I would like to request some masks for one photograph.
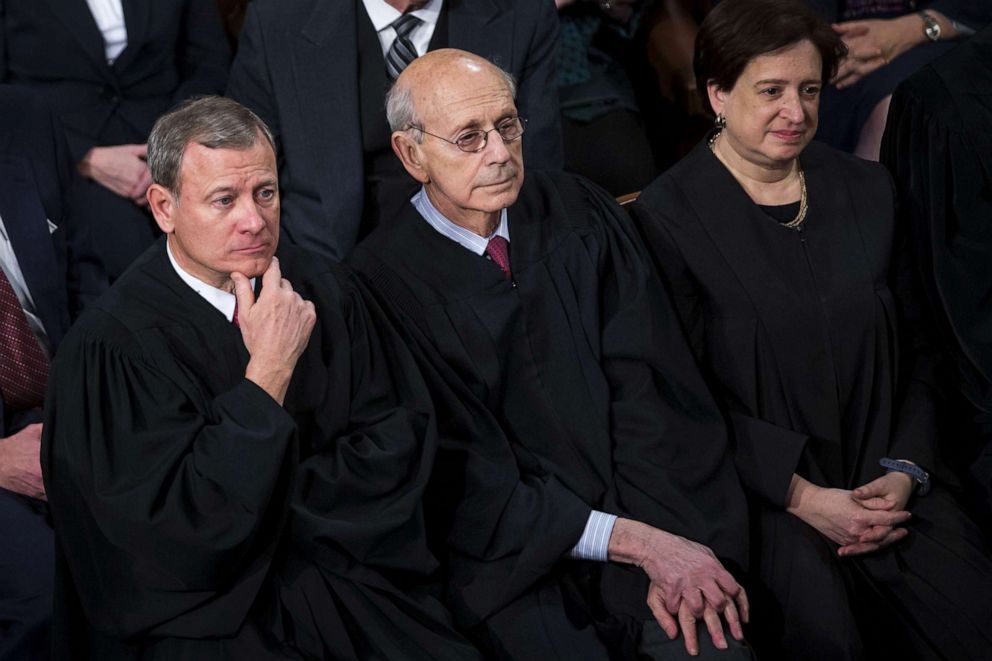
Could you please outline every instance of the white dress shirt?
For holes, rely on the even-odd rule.
[[[36,308],[32,297],[25,280],[16,255],[5,228],[2,217],[0,217],[0,265],[21,305],[27,319],[28,324],[43,347],[47,355],[51,358],[51,346],[45,329],[40,319],[35,313]]]
[[[225,316],[228,321],[232,322],[236,303],[236,296],[233,294],[208,284],[185,271],[177,262],[167,241],[167,253],[171,264],[178,275],[187,285]],[[253,290],[255,285],[255,278],[251,278],[250,283]]]
[[[105,54],[108,64],[112,65],[117,58],[127,45],[127,33],[122,5],[122,0],[86,0],[97,26],[103,36],[105,47]]]
[[[387,54],[396,36],[395,30],[390,26],[403,14],[382,0],[363,0],[366,11],[377,33],[382,48],[383,56]],[[409,37],[419,56],[426,53],[435,30],[444,0],[429,0],[423,7],[411,13],[423,22],[413,29]]]
[[[431,202],[423,187],[410,201],[420,214],[436,231],[474,253],[482,256],[490,239],[494,236],[500,236],[510,242],[506,208],[501,211],[500,220],[495,232],[488,237],[483,237],[454,223],[445,217]],[[617,516],[592,509],[583,533],[579,540],[569,553],[571,558],[604,562],[608,560],[608,545]]]

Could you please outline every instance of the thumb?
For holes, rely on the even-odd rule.
[[[858,487],[852,491],[852,495],[856,500],[861,500],[878,497],[882,497],[887,494],[879,478],[864,485]]]
[[[133,153],[135,156],[144,158],[147,157],[147,144],[141,144],[139,145],[134,145]]]
[[[236,298],[239,315],[239,319],[243,320],[248,313],[255,302],[255,297],[249,279],[241,273],[231,272],[231,278],[234,284],[234,291]]]
[[[849,21],[847,22],[835,23],[830,26],[838,35],[857,36],[867,33],[867,27],[863,24],[857,21]]]

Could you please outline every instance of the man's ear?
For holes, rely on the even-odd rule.
[[[152,184],[148,189],[146,194],[150,209],[158,225],[162,232],[168,234],[173,232],[174,228],[174,216],[177,204],[177,200],[173,196],[172,192],[158,184]]]
[[[430,183],[430,177],[423,165],[421,145],[412,139],[408,131],[394,131],[391,137],[391,143],[393,151],[401,161],[404,167],[411,176],[422,184]]]

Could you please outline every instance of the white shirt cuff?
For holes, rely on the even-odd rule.
[[[594,510],[590,514],[583,533],[576,545],[569,551],[569,557],[575,559],[606,562],[608,558],[608,547],[613,528],[618,516]]]

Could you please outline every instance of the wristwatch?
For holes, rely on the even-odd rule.
[[[928,472],[919,466],[911,462],[904,460],[897,460],[886,457],[881,459],[879,463],[884,468],[886,473],[895,472],[901,472],[909,475],[917,482],[917,495],[924,496],[929,492],[931,485],[930,477]]]
[[[935,42],[939,40],[941,33],[941,29],[940,25],[932,15],[925,11],[920,11],[918,14],[924,22],[924,34],[930,41]]]

